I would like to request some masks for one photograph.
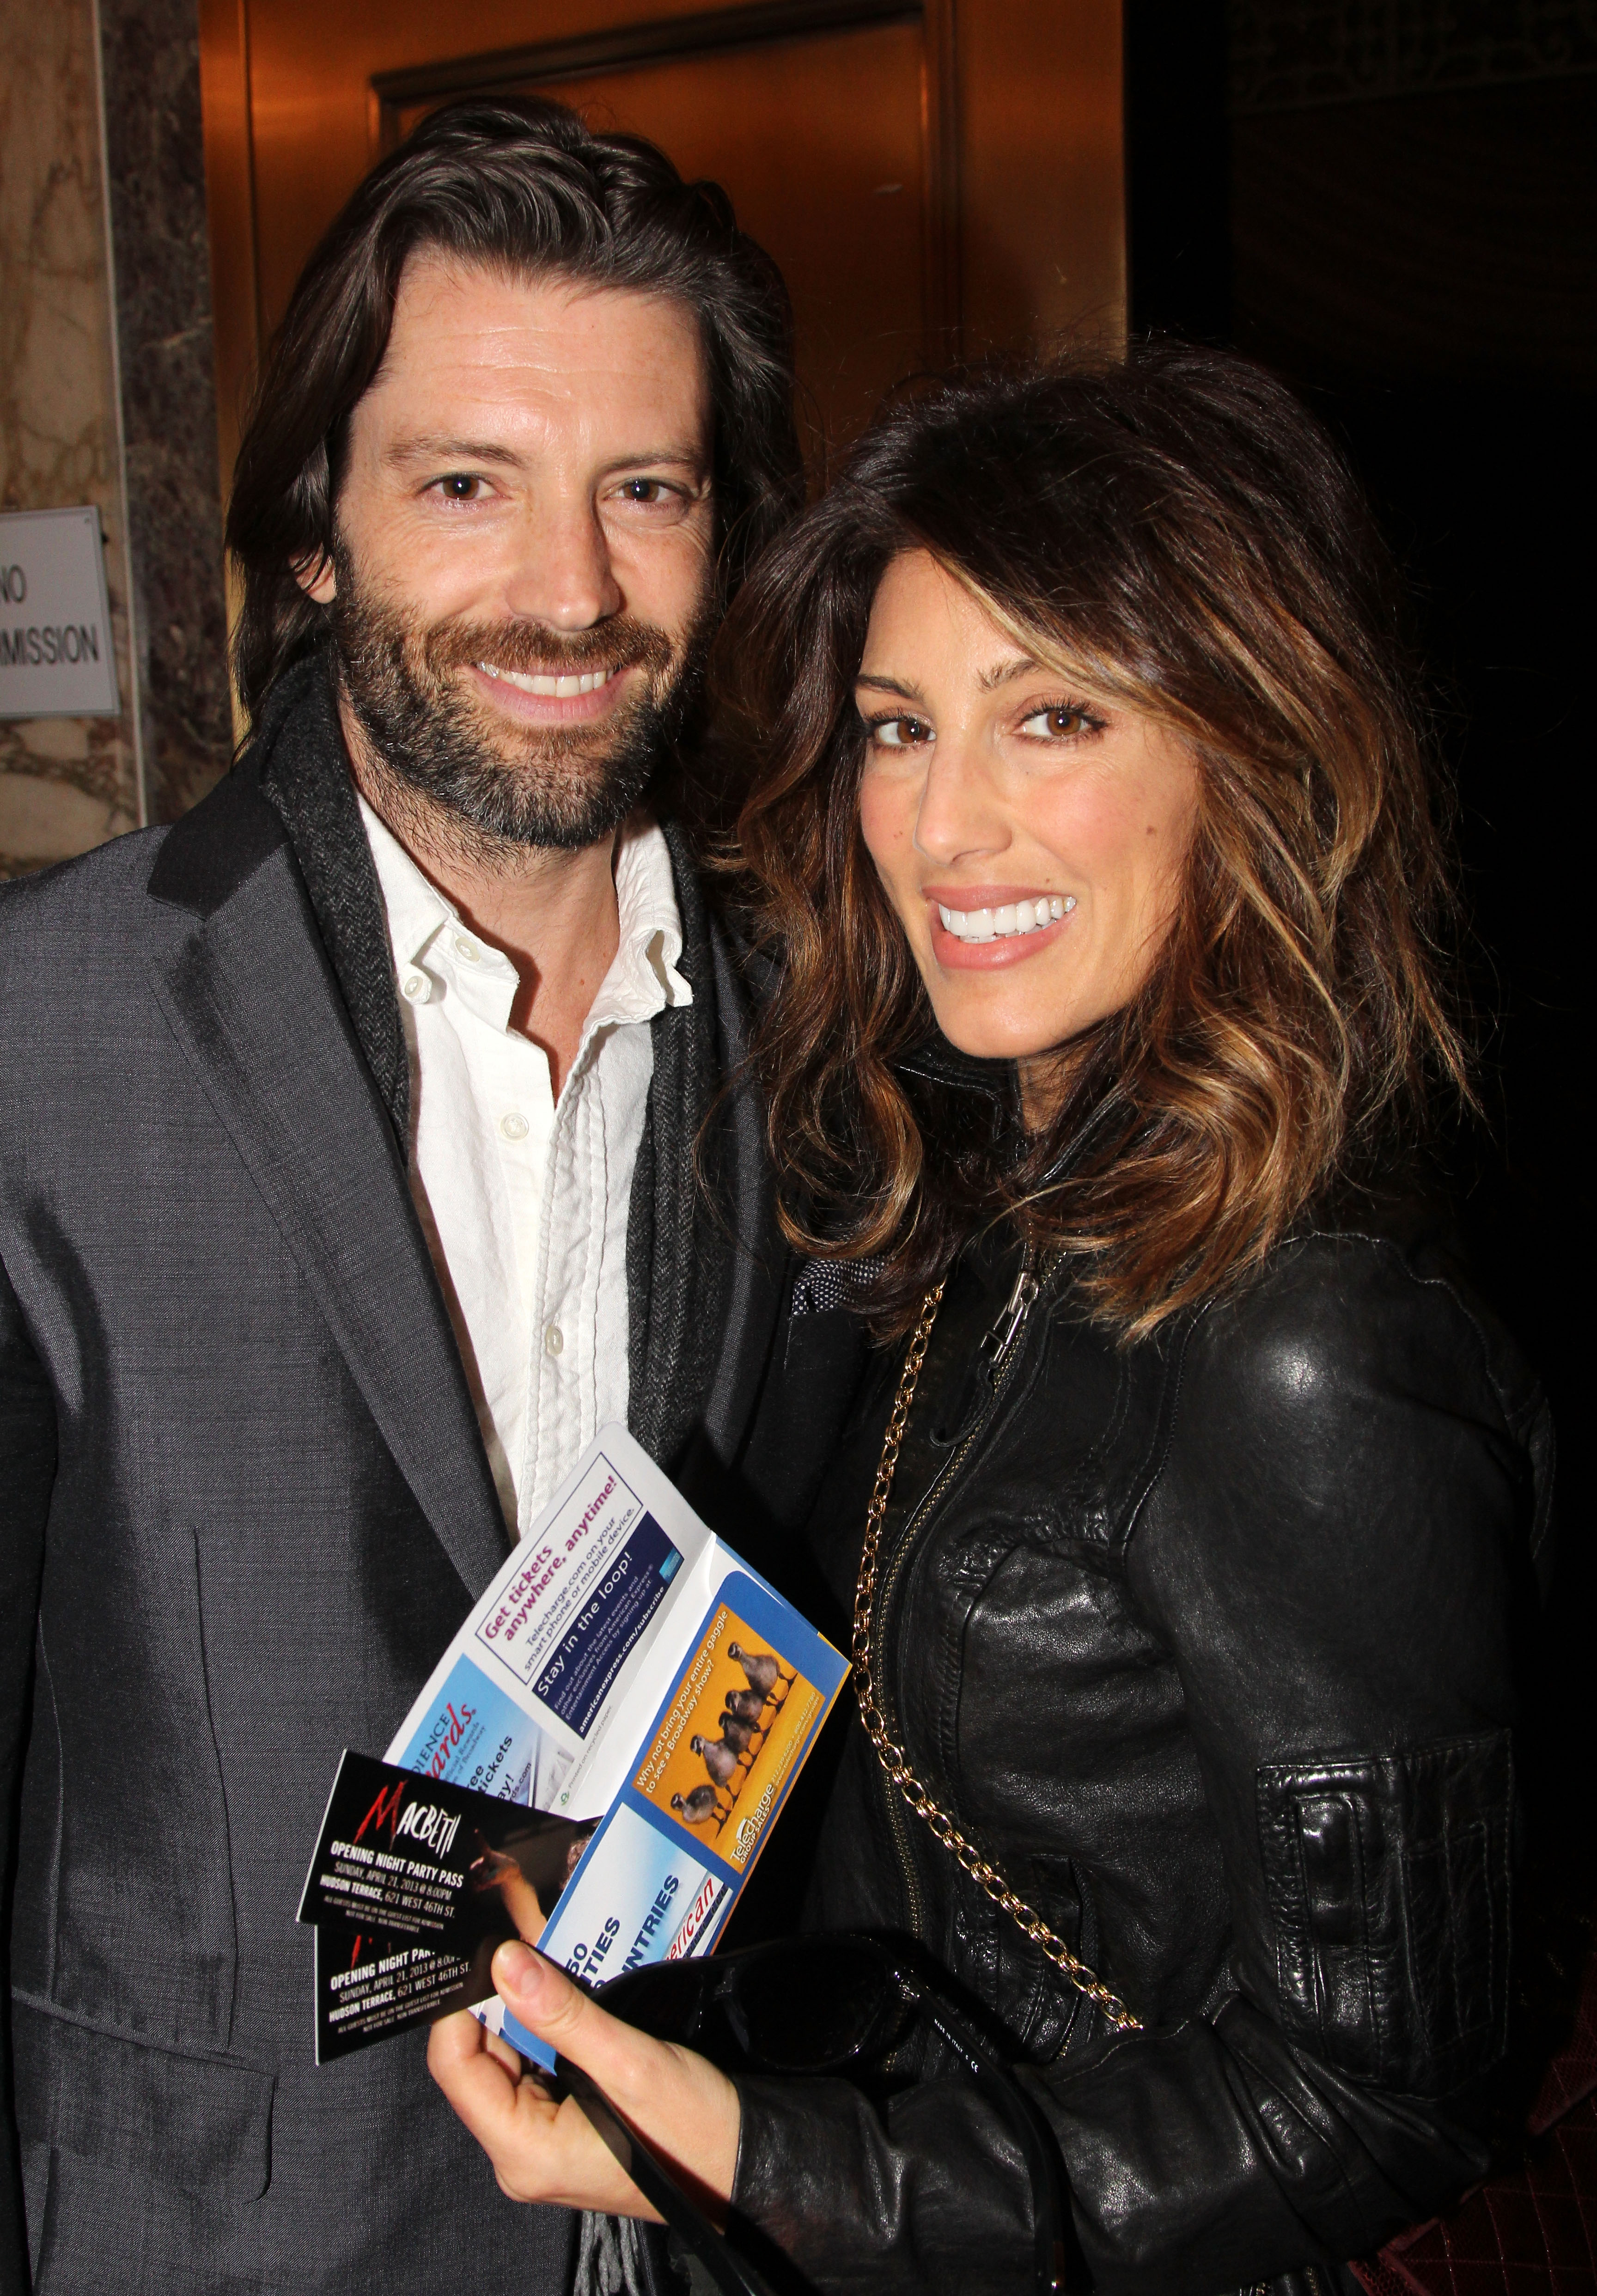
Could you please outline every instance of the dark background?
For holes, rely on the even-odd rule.
[[[1478,1279],[1543,1370],[1559,1423],[1559,1563],[1536,1671],[1542,1737],[1529,1784],[1592,1890],[1597,1579],[1588,1526],[1592,1448],[1586,1388],[1589,1198],[1585,1102],[1590,855],[1585,821],[1594,740],[1589,703],[1597,352],[1597,15],[1574,0],[1127,0],[1128,155],[1134,329],[1167,329],[1246,349],[1297,384],[1342,441],[1369,489],[1413,588],[1457,799],[1473,994],[1484,1035],[1487,1128],[1459,1141],[1450,1160]]]

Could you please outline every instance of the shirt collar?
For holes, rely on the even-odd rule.
[[[619,924],[618,948],[585,1023],[577,1060],[601,1028],[651,1020],[662,1010],[692,1003],[692,988],[676,968],[684,941],[668,846],[659,824],[641,813],[624,824],[618,843],[615,869]],[[394,957],[401,973],[414,965],[438,973],[479,1018],[500,1029],[508,1028],[517,985],[515,968],[504,953],[462,923],[458,910],[433,883],[363,796],[358,802],[382,893]]]
[[[423,873],[412,857],[362,794],[358,798],[360,814],[376,867],[395,957],[401,965],[420,961],[432,939],[445,924],[459,925],[458,911]]]
[[[486,1025],[502,1032],[508,1029],[519,983],[515,967],[503,951],[464,924],[456,907],[427,877],[404,846],[362,796],[360,808],[379,881],[402,992],[411,999],[410,977],[419,972],[436,995],[439,984]]]
[[[618,844],[615,870],[619,922],[618,952],[592,1006],[584,1037],[600,1027],[654,1017],[659,1011],[692,1004],[692,988],[676,968],[683,949],[683,928],[675,888],[669,849],[658,822],[636,814],[624,825]]]

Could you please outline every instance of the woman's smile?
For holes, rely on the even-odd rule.
[[[944,969],[987,971],[1021,963],[1055,944],[1077,905],[1075,895],[1003,884],[936,885],[922,888],[922,897],[930,906],[930,941],[933,956]]]

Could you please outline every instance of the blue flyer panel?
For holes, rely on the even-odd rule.
[[[594,1841],[539,1942],[541,1950],[592,1985],[632,1969],[688,1954],[732,1885],[728,1876],[717,1871],[679,1829],[659,1829],[643,1813],[625,1804],[612,1813]]]
[[[580,1739],[586,1738],[634,1648],[655,1616],[683,1560],[682,1552],[602,1452],[594,1460],[585,1484],[543,1533],[528,1534],[506,1579],[476,1628],[477,1641]]]
[[[651,1514],[645,1513],[571,1623],[531,1688],[579,1736],[586,1737],[599,1710],[631,1651],[654,1615],[683,1558]]]
[[[738,1884],[693,1855],[679,1833],[674,1836],[625,1803],[606,1821],[544,1934],[539,1948],[594,1987],[637,1967],[706,1951],[730,1908]],[[484,2021],[530,2062],[553,2070],[553,2052],[496,2003]]]
[[[545,1734],[528,1714],[514,1704],[468,1657],[460,1658],[406,1743],[389,1757],[401,1767],[421,1772],[426,1776],[524,1803],[533,1799],[529,1791],[545,1744]]]

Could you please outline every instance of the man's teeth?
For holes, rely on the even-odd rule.
[[[945,930],[956,939],[968,943],[989,941],[996,938],[1020,936],[1042,930],[1077,907],[1075,896],[1052,897],[963,912],[938,904],[938,912]]]
[[[615,667],[602,670],[576,674],[520,673],[484,662],[476,666],[483,674],[510,685],[525,693],[545,697],[568,698],[590,693],[607,684],[618,672]]]

